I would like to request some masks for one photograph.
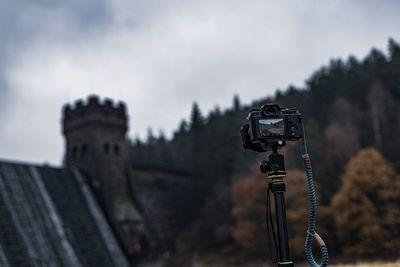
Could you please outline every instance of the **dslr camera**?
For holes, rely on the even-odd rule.
[[[286,145],[286,141],[296,141],[302,138],[302,121],[300,111],[296,108],[289,108],[281,107],[276,104],[265,104],[259,109],[252,109],[248,115],[247,119],[249,123],[242,126],[241,131],[243,144],[244,148],[254,150],[259,152],[263,152],[273,148],[274,147],[280,148]]]

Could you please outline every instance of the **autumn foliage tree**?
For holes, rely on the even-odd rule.
[[[289,170],[287,173],[286,182],[287,186],[286,187],[285,197],[286,203],[286,213],[288,224],[288,229],[289,239],[291,251],[290,251],[292,256],[298,258],[304,256],[304,246],[306,230],[307,226],[308,214],[308,195],[306,181],[306,176],[304,171],[296,170]]]
[[[370,257],[395,256],[400,250],[400,179],[391,166],[376,149],[368,148],[360,151],[355,157],[350,160],[342,177],[342,185],[340,189],[334,197],[332,203],[332,209],[335,215],[336,224],[344,255],[355,257]]]
[[[236,222],[233,234],[235,241],[247,252],[259,252],[265,247],[267,238],[265,233],[266,227],[265,215],[266,209],[266,196],[267,184],[265,176],[261,175],[257,166],[253,166],[250,175],[235,184],[232,190],[232,200],[233,204],[232,215]]]
[[[234,240],[247,252],[254,253],[267,252],[266,212],[267,188],[268,181],[265,174],[260,173],[258,166],[254,166],[249,176],[233,185],[232,198],[233,206],[232,215],[236,223],[234,230]],[[286,198],[287,216],[291,249],[293,257],[299,257],[304,255],[304,239],[306,230],[308,206],[307,198],[306,177],[304,172],[299,170],[288,170],[286,180],[287,187]]]

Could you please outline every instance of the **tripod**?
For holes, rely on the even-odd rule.
[[[274,196],[276,219],[277,229],[278,235],[278,252],[279,260],[277,264],[278,267],[292,267],[295,265],[291,260],[290,255],[290,251],[288,239],[287,225],[285,203],[284,195],[285,189],[285,184],[284,179],[286,176],[284,161],[284,157],[282,154],[278,154],[278,146],[276,145],[271,146],[272,152],[269,156],[267,161],[263,160],[260,165],[260,169],[262,173],[267,173],[269,182],[268,180],[269,185],[268,190],[271,190]]]

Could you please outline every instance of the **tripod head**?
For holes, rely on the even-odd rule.
[[[278,154],[278,147],[279,146],[275,145],[271,147],[272,153],[268,156],[268,160],[265,160],[261,161],[260,166],[260,171],[263,173],[267,173],[268,177],[273,180],[277,179],[281,179],[285,177],[286,175],[284,159],[284,157],[282,154]]]

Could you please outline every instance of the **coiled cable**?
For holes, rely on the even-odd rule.
[[[304,163],[306,171],[307,181],[308,194],[309,198],[309,208],[308,223],[305,242],[305,253],[307,260],[311,267],[326,267],[328,264],[328,250],[326,245],[322,239],[315,231],[316,218],[317,204],[316,194],[314,186],[312,167],[310,158],[307,151],[307,147],[305,134],[304,123],[302,122],[303,137],[302,138],[301,143]],[[320,248],[321,256],[321,263],[317,263],[313,255],[312,248],[312,244],[314,237]]]

